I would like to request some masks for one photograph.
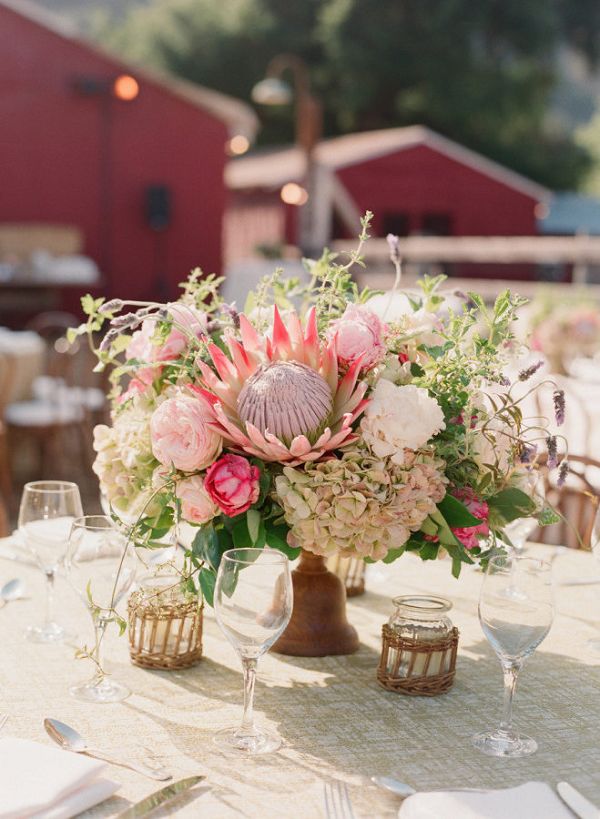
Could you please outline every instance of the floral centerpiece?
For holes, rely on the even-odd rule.
[[[590,301],[589,294],[584,294],[567,297],[561,294],[560,300],[549,295],[541,296],[531,305],[530,312],[531,348],[546,355],[553,371],[559,374],[567,374],[572,359],[581,358],[590,358],[600,353],[600,306]]]
[[[429,561],[448,554],[451,571],[457,577],[463,564],[486,561],[508,523],[521,516],[537,515],[542,523],[555,519],[530,492],[538,442],[547,440],[551,467],[556,465],[556,438],[543,427],[525,423],[503,368],[515,351],[511,325],[522,300],[506,291],[489,308],[477,294],[462,296],[462,308],[450,309],[442,289],[444,277],[422,279],[419,292],[399,296],[400,266],[395,238],[389,236],[392,260],[397,270],[395,291],[386,295],[358,289],[351,277],[351,266],[359,263],[371,216],[366,214],[358,248],[344,264],[327,250],[319,261],[307,261],[312,277],[308,286],[272,275],[249,296],[243,313],[218,297],[219,280],[193,271],[178,302],[162,304],[83,298],[87,322],[74,333],[95,334],[109,326],[97,350],[98,369],[112,368],[112,424],[95,428],[96,470],[104,494],[116,516],[127,516],[137,546],[163,547],[161,539],[186,522],[196,533],[187,545],[183,579],[190,590],[200,590],[210,605],[220,559],[225,549],[248,546],[277,548],[294,558],[303,553],[315,583],[323,558],[335,553],[389,563],[409,551]]]

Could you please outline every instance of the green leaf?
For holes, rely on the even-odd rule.
[[[401,556],[409,546],[409,544],[404,544],[403,546],[395,549],[390,549],[385,557],[382,562],[386,564],[389,564],[393,562]],[[419,543],[419,548],[421,545]]]
[[[255,509],[248,509],[246,513],[246,519],[248,532],[253,545],[258,542],[260,525],[262,521],[260,512]]]
[[[481,524],[481,520],[473,515],[462,502],[450,494],[446,494],[442,501],[438,504],[438,508],[446,521],[450,527],[461,528],[467,528],[479,525]]]
[[[224,552],[231,548],[232,542],[229,532],[223,529],[217,531],[211,524],[207,524],[199,529],[196,534],[192,543],[192,552],[204,561],[216,572],[218,569]]]
[[[200,587],[205,601],[212,607],[214,606],[214,595],[216,579],[215,574],[204,567],[200,572],[199,577]]]
[[[232,535],[235,549],[250,548],[254,546],[248,527],[246,516],[241,516],[236,522],[232,528]]]
[[[439,551],[440,546],[439,542],[432,542],[430,541],[425,543],[422,547],[419,552],[419,556],[424,560],[432,560],[436,559]]]
[[[561,522],[562,518],[554,509],[546,505],[539,514],[537,519],[539,524],[542,526],[552,525]]]
[[[505,523],[508,523],[519,518],[531,516],[536,510],[535,502],[525,493],[521,490],[515,487],[510,487],[501,491],[487,500],[489,508],[495,512],[496,516],[500,516]]]

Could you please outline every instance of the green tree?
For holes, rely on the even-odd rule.
[[[567,134],[554,132],[547,123],[546,112],[554,81],[555,51],[565,40],[596,59],[600,24],[600,4],[593,0],[384,0],[159,0],[153,4],[135,9],[121,25],[103,33],[104,39],[130,57],[159,66],[202,84],[248,100],[253,84],[261,78],[272,55],[287,51],[303,57],[310,64],[313,82],[324,102],[327,134],[421,123],[555,188],[577,187],[590,166],[589,152]],[[290,110],[261,111],[264,127],[259,140],[264,143],[290,141],[294,135]]]

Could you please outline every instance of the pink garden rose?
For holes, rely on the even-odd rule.
[[[456,489],[452,493],[457,499],[464,503],[467,508],[475,517],[480,519],[483,523],[471,527],[457,528],[452,529],[453,533],[466,549],[471,549],[478,546],[478,535],[489,535],[489,527],[488,523],[489,509],[488,504],[477,498],[473,490],[468,488]]]
[[[384,325],[376,314],[363,305],[349,304],[341,318],[332,323],[328,332],[328,337],[335,339],[336,350],[340,363],[344,366],[349,366],[361,357],[361,370],[368,370],[375,366],[382,358],[385,353],[385,346],[383,342]]]
[[[191,341],[188,333],[199,339],[207,331],[207,317],[205,313],[191,306],[180,303],[171,303],[165,306],[173,323],[173,328],[164,342],[159,345],[152,343],[152,339],[157,326],[157,320],[148,318],[143,321],[140,329],[133,334],[126,352],[127,358],[133,358],[149,363],[169,361],[175,359],[185,351]]]
[[[181,394],[163,401],[153,413],[150,426],[153,454],[162,464],[186,472],[198,471],[207,467],[218,457],[222,448],[222,440],[220,435],[209,426],[214,421],[210,405],[202,398]]]
[[[241,456],[232,454],[226,454],[212,465],[207,471],[204,482],[204,486],[209,495],[223,513],[230,517],[243,513],[258,499],[260,490],[259,485],[260,472],[256,466],[251,465],[247,459]]]
[[[218,508],[209,496],[204,487],[203,477],[195,474],[194,476],[178,482],[176,488],[176,494],[181,502],[181,510],[183,518],[188,522],[194,524],[203,524],[213,519],[218,512]]]

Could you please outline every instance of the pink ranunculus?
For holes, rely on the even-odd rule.
[[[153,454],[161,464],[186,472],[196,471],[207,468],[220,454],[222,447],[222,437],[210,427],[214,420],[210,406],[203,398],[181,394],[163,401],[153,413],[150,426]]]
[[[385,353],[385,346],[383,342],[384,325],[375,313],[362,305],[349,304],[342,317],[331,323],[327,336],[334,339],[338,359],[343,366],[349,366],[361,357],[361,370],[368,370],[375,366],[382,358]]]
[[[463,502],[472,515],[481,520],[481,524],[470,527],[458,528],[452,528],[453,533],[466,549],[470,549],[479,546],[478,535],[489,535],[489,527],[488,523],[489,509],[488,504],[477,497],[471,488],[466,487],[461,489],[455,489],[452,493],[457,499]]]
[[[181,510],[183,518],[188,522],[194,524],[203,524],[213,519],[218,513],[218,508],[208,494],[204,487],[203,478],[197,474],[191,477],[178,482],[176,488],[176,494],[181,502]]]
[[[247,459],[241,456],[232,454],[226,454],[213,464],[207,471],[204,482],[204,487],[212,499],[223,513],[230,517],[243,513],[258,499],[260,490],[259,485],[260,472],[256,466],[251,465]]]

